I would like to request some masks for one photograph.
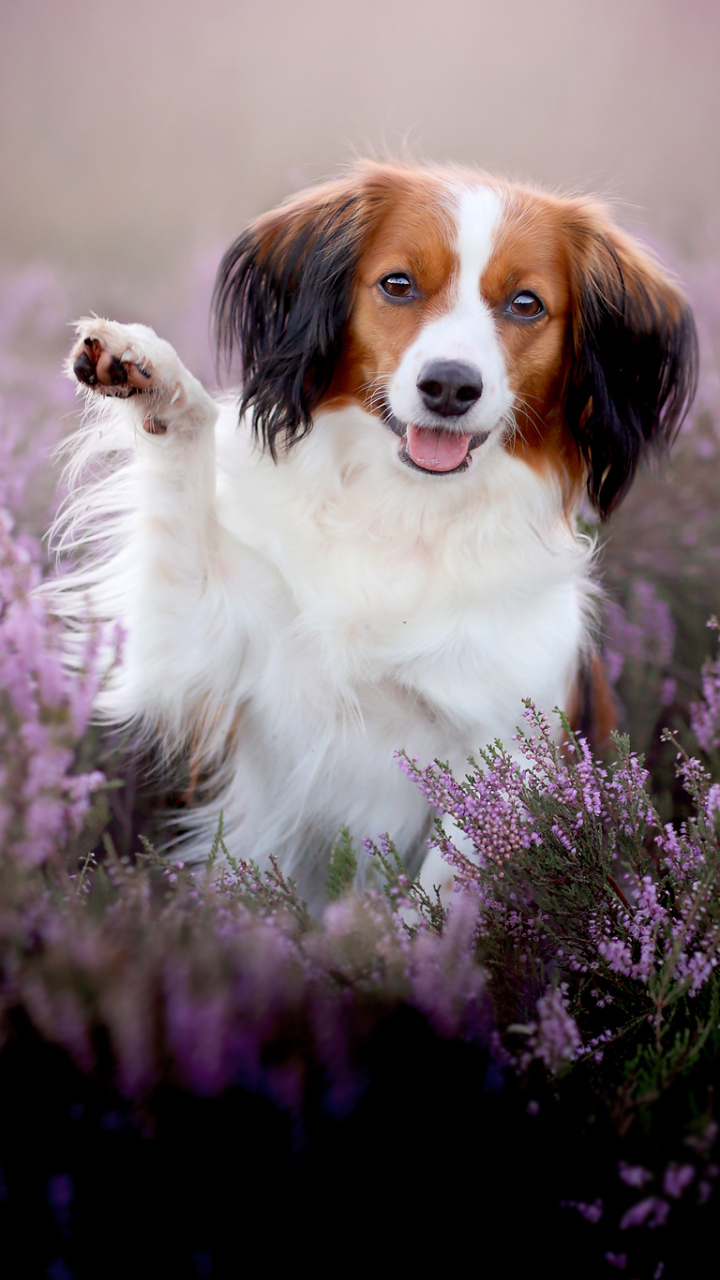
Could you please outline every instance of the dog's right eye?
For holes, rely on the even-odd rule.
[[[389,297],[401,299],[412,297],[414,292],[413,284],[410,278],[406,274],[399,272],[395,272],[381,278],[378,283],[381,290]]]

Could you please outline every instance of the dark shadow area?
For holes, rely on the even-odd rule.
[[[490,1063],[484,1052],[469,1044],[439,1039],[418,1012],[401,1005],[379,1017],[364,1041],[365,1093],[343,1117],[329,1109],[326,1083],[309,1065],[304,1112],[292,1119],[260,1095],[237,1086],[218,1098],[200,1098],[166,1083],[138,1111],[113,1089],[109,1060],[93,1079],[79,1071],[64,1052],[42,1041],[19,1014],[0,1058],[1,1227],[5,1259],[13,1257],[12,1277],[88,1280],[115,1277],[227,1277],[311,1266],[314,1271],[405,1268],[454,1274],[469,1267],[480,1275],[586,1277],[619,1275],[604,1253],[627,1253],[627,1276],[652,1278],[663,1260],[662,1278],[697,1274],[714,1246],[713,1213],[690,1204],[673,1206],[672,1226],[652,1231],[610,1229],[630,1191],[616,1177],[620,1142],[607,1119],[585,1120],[587,1093],[564,1090],[561,1102],[543,1085],[532,1099]],[[606,1190],[605,1216],[595,1224],[560,1202],[568,1197],[593,1203]]]

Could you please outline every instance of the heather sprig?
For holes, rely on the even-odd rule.
[[[387,834],[383,834],[375,841],[368,838],[363,841],[365,852],[370,856],[382,882],[383,892],[392,912],[396,914],[411,940],[428,929],[437,934],[441,934],[448,916],[437,889],[430,893],[418,878],[414,878],[409,874],[397,848]]]
[[[276,857],[270,856],[271,867],[263,872],[254,861],[235,857],[229,849],[224,838],[224,816],[221,812],[206,866],[206,875],[211,877],[217,890],[228,899],[242,904],[251,910],[271,918],[288,918],[303,931],[312,925],[306,902],[298,896],[296,881],[281,872]]]
[[[716,755],[720,747],[720,654],[713,659],[705,662],[702,672],[702,696],[699,701],[691,703],[690,710],[691,727],[696,738],[703,750],[709,755]],[[708,626],[717,632],[720,628],[717,618],[713,616],[708,622]]]

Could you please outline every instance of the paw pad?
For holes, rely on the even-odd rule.
[[[149,390],[152,377],[151,371],[140,363],[132,350],[127,349],[123,342],[121,355],[115,354],[108,343],[96,336],[87,336],[81,340],[73,354],[72,370],[77,380],[90,389],[97,389],[103,393],[127,397]]]

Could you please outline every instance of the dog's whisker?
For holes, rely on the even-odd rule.
[[[541,417],[527,402],[525,398],[516,396],[516,403],[527,415],[533,425],[536,425],[541,433],[544,431],[545,425]]]

